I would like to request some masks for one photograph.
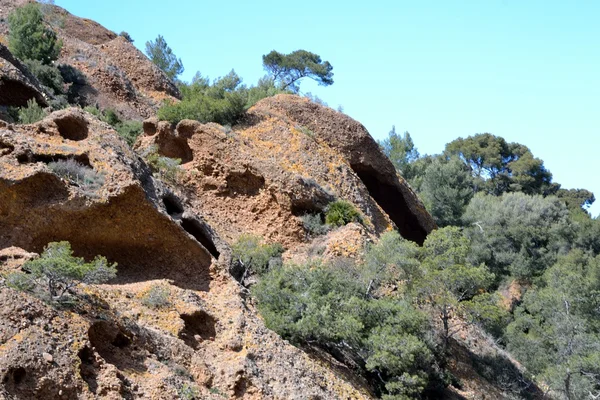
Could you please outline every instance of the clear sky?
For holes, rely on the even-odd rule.
[[[346,113],[361,122],[376,139],[383,139],[394,124],[398,132],[409,131],[420,153],[439,154],[447,142],[477,133],[488,132],[528,146],[565,188],[587,188],[600,197],[600,159],[595,152],[600,142],[600,0],[416,0],[328,1],[324,0],[284,1],[249,0],[208,1],[106,0],[100,1],[56,0],[56,4],[79,16],[94,19],[115,32],[127,31],[141,50],[160,33],[184,64],[183,80],[190,80],[197,70],[213,79],[234,70],[250,85],[263,75],[261,56],[274,49],[286,53],[300,48],[314,52],[333,65],[335,84],[323,88],[308,81],[302,83],[301,91],[314,93],[334,108],[342,105]],[[600,211],[600,198],[590,211],[596,216]]]

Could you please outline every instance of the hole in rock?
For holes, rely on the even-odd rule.
[[[193,152],[188,143],[187,139],[178,137],[176,138],[170,137],[166,138],[164,137],[160,137],[158,142],[159,148],[159,153],[163,156],[171,158],[176,158],[180,159],[182,164],[185,164],[193,160]]]
[[[131,344],[131,339],[124,335],[122,332],[118,332],[111,344],[116,347],[121,348],[123,348]]]
[[[88,135],[88,124],[83,116],[73,115],[68,115],[54,120],[58,128],[59,134],[64,138],[69,140],[78,141],[86,139]]]
[[[39,99],[40,95],[37,91],[18,81],[6,79],[2,79],[2,83],[0,86],[0,105],[22,107],[26,107],[28,100],[35,99],[41,106],[45,107],[47,104],[42,103]]]
[[[25,379],[27,374],[25,369],[21,367],[19,367],[13,370],[12,374],[13,382],[17,385],[19,385]]]
[[[72,159],[76,161],[80,164],[87,167],[91,168],[91,164],[89,158],[87,154],[83,154],[72,156],[68,156],[60,154],[41,154],[25,153],[17,155],[17,161],[21,164],[25,164],[41,162],[48,164],[54,162],[61,160],[66,161],[64,160]]]
[[[97,381],[97,372],[94,363],[95,363],[93,351],[87,346],[85,346],[78,352],[78,356],[81,361],[80,368],[80,376],[86,383],[91,392],[95,394],[98,386]]]
[[[204,311],[197,311],[191,314],[181,314],[180,316],[185,324],[184,329],[180,332],[179,337],[181,339],[189,346],[195,349],[199,348],[199,342],[206,340],[214,340],[216,335],[215,324],[216,326],[216,320]]]
[[[237,398],[243,398],[246,393],[250,387],[251,386],[249,382],[245,377],[242,376],[238,378],[238,379],[235,383],[233,390],[234,390],[234,397]]]
[[[3,386],[11,391],[15,389],[15,387],[20,385],[26,379],[27,375],[26,370],[22,367],[17,367],[15,368],[10,368],[7,372],[2,381]]]
[[[13,152],[14,150],[14,146],[11,144],[0,141],[0,156],[7,155]]]
[[[168,214],[172,216],[183,214],[184,210],[179,201],[175,197],[171,195],[167,195],[167,196],[163,198],[163,203]]]
[[[198,220],[194,219],[186,218],[182,218],[181,225],[185,231],[191,235],[206,248],[209,252],[215,259],[219,258],[220,254],[209,235],[206,229]]]
[[[107,362],[116,366],[119,370],[132,369],[138,371],[146,371],[143,361],[133,351],[130,345],[132,341],[130,337],[116,325],[107,321],[95,321],[89,329],[88,334],[90,343],[101,357]]]
[[[396,225],[401,235],[407,239],[422,245],[427,235],[425,231],[421,226],[416,216],[412,214],[408,205],[400,189],[385,182],[376,170],[360,165],[352,165],[352,168],[359,177],[366,187],[370,195],[388,215]]]
[[[265,185],[265,181],[264,177],[253,173],[249,170],[245,170],[243,173],[237,172],[231,172],[226,179],[228,188],[235,194],[241,194],[251,196],[257,195],[262,187]]]

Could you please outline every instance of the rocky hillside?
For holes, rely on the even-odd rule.
[[[64,44],[59,62],[71,65],[85,73],[87,83],[81,90],[87,104],[116,109],[124,118],[144,119],[144,131],[132,149],[109,125],[76,107],[59,111],[32,125],[14,125],[0,120],[0,398],[13,399],[193,399],[364,399],[376,397],[373,386],[327,353],[308,347],[300,350],[266,328],[246,287],[231,275],[232,244],[244,234],[255,234],[285,247],[284,260],[304,261],[317,252],[325,259],[339,257],[361,259],[366,244],[376,242],[381,234],[395,229],[405,238],[421,245],[436,225],[418,198],[362,125],[344,114],[297,96],[281,95],[260,100],[233,128],[184,120],[175,125],[154,118],[161,100],[180,97],[176,86],[126,39],[89,20],[76,17],[56,6],[48,6],[45,11]],[[5,277],[42,253],[49,242],[69,241],[76,255],[89,260],[99,254],[118,264],[116,277],[103,285],[79,285],[74,302],[58,306],[8,286]],[[451,344],[450,371],[463,382],[445,391],[446,398],[503,398],[503,391],[478,374],[473,358],[483,360],[498,349],[473,327],[465,328]],[[0,46],[0,105],[24,105],[30,98],[45,106],[48,96],[29,72],[5,47]],[[337,199],[348,201],[360,212],[362,223],[349,223],[317,238],[308,235],[301,216],[323,212],[328,204]],[[147,155],[153,151],[156,156],[181,159],[181,164],[170,178],[152,172]],[[1,30],[6,33],[6,15],[21,2],[0,0]]]
[[[161,102],[165,99],[175,99],[180,97],[177,87],[166,77],[164,73],[151,62],[131,42],[91,20],[77,17],[57,6],[44,5],[45,17],[64,44],[57,64],[66,64],[76,68],[84,74],[86,83],[77,89],[84,105],[97,106],[101,109],[114,109],[125,119],[143,119],[154,115]],[[7,16],[14,8],[27,2],[19,0],[2,0],[0,4],[0,32],[4,37],[4,44],[8,33]]]

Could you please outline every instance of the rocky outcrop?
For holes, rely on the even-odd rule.
[[[6,125],[0,131],[0,250],[0,272],[15,271],[34,252],[38,254],[49,241],[70,240],[76,255],[88,258],[100,254],[119,264],[117,277],[110,284],[78,288],[79,302],[67,309],[53,308],[28,294],[10,289],[0,283],[0,393],[9,399],[122,398],[173,399],[192,386],[202,398],[279,398],[283,399],[328,398],[367,398],[371,396],[361,383],[344,381],[326,362],[312,358],[266,329],[239,286],[227,272],[230,251],[218,228],[211,225],[199,201],[154,179],[145,163],[107,125],[76,109],[69,109],[53,114],[36,124],[23,126]],[[223,191],[247,196],[260,190],[261,178],[233,164]],[[147,305],[144,300],[154,285],[166,287],[169,299],[164,306],[155,308]],[[70,160],[86,178],[81,180],[61,174],[55,163]],[[217,126],[200,126],[183,123],[178,133],[184,136],[201,129],[225,135]],[[187,140],[203,139],[208,146],[208,136],[194,134]],[[203,181],[189,169],[185,179]],[[222,136],[213,137],[216,153]],[[308,191],[299,198],[313,196]]]
[[[366,231],[372,234],[378,234],[395,226],[405,238],[421,243],[435,225],[420,201],[382,153],[377,144],[360,124],[345,115],[296,96],[281,95],[261,101],[250,110],[246,121],[232,130],[215,124],[203,124],[193,121],[181,121],[175,128],[166,122],[147,120],[144,125],[145,135],[139,139],[138,148],[156,145],[161,155],[181,159],[186,173],[182,181],[192,204],[226,241],[233,241],[242,233],[252,232],[289,247],[305,242],[306,236],[300,217],[305,214],[322,212],[328,203],[338,198],[353,202],[363,212]]]
[[[0,43],[0,106],[12,106],[21,107],[27,105],[27,101],[32,99],[42,106],[47,106],[50,95],[44,91],[37,80],[23,64],[11,54],[7,47]]]
[[[81,105],[97,106],[101,109],[115,109],[123,118],[140,120],[154,115],[164,99],[177,100],[180,96],[179,90],[170,79],[130,42],[94,21],[78,17],[55,5],[42,4],[46,22],[55,30],[63,44],[61,54],[56,63],[69,65],[81,71],[85,77],[85,83],[79,81],[77,91]],[[16,7],[26,2],[25,0],[0,0],[0,31],[8,35],[7,15]]]
[[[389,217],[404,237],[422,243],[429,232],[435,228],[435,223],[411,188],[397,172],[393,165],[367,131],[362,124],[343,114],[300,97],[288,95],[280,95],[261,100],[249,113],[261,117],[276,115],[293,122],[296,126],[300,126],[312,132],[316,141],[339,152],[367,189],[371,197]]]

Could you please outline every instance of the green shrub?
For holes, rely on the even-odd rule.
[[[98,118],[98,119],[103,120],[104,117],[101,111],[95,106],[85,106],[83,110],[93,115]]]
[[[6,277],[6,284],[7,286],[16,290],[23,291],[32,292],[35,288],[35,281],[31,275],[19,272],[11,272]]]
[[[126,39],[129,43],[133,43],[134,41],[128,32],[124,31],[123,31],[118,35]]]
[[[328,205],[325,211],[325,220],[326,224],[333,226],[342,226],[347,224],[351,222],[361,222],[362,220],[361,216],[359,212],[352,203],[342,200],[336,200]]]
[[[169,299],[170,291],[168,287],[164,285],[153,285],[143,297],[142,302],[146,307],[153,308],[162,308],[168,306],[170,303]]]
[[[49,163],[48,166],[55,174],[66,180],[70,183],[81,188],[85,195],[95,196],[95,194],[102,186],[104,182],[104,177],[92,169],[72,159],[67,159]]]
[[[61,64],[57,67],[60,72],[64,82],[68,87],[65,93],[66,101],[71,104],[83,106],[86,102],[83,90],[87,84],[87,77],[82,71],[68,64]]]
[[[46,117],[46,113],[43,108],[39,105],[37,103],[33,98],[27,101],[27,106],[19,108],[18,115],[18,119],[19,123],[24,124],[31,124],[39,121]]]
[[[150,167],[156,177],[165,181],[172,183],[176,183],[179,178],[181,172],[179,166],[181,163],[181,159],[177,159],[161,156],[158,152],[158,147],[154,145],[145,150],[142,155]]]
[[[433,345],[424,339],[429,328],[427,315],[415,309],[408,301],[384,298],[380,299],[365,296],[363,283],[356,280],[344,270],[318,264],[288,265],[272,269],[251,290],[257,300],[258,308],[268,327],[287,339],[299,344],[311,343],[329,351],[342,362],[356,363],[369,371],[376,372],[385,384],[378,389],[386,396],[415,396],[423,392],[435,378],[436,362],[432,351]]]
[[[105,109],[103,113],[104,117],[104,121],[113,127],[115,127],[122,122],[116,111],[113,109]]]
[[[326,234],[330,228],[327,224],[324,223],[322,214],[304,214],[301,218],[304,228],[309,235],[310,236],[318,236]]]
[[[207,78],[197,74],[189,85],[184,83],[179,85],[182,95],[182,101],[177,103],[166,101],[158,112],[159,119],[177,123],[184,119],[197,120],[204,123],[209,122],[214,122],[224,125],[234,125],[244,114],[247,109],[263,98],[286,92],[276,88],[272,80],[267,78],[260,79],[258,85],[248,88],[242,84],[241,78],[232,70],[229,74],[216,80],[211,84]]]
[[[207,78],[197,75],[190,85],[182,84],[180,88],[182,95],[182,101],[178,103],[167,102],[159,109],[158,114],[159,119],[176,123],[183,119],[191,119],[203,122],[215,122],[223,125],[228,124],[232,125],[244,114],[246,101],[245,88],[241,84],[241,79],[233,70],[230,74],[217,80],[211,85]]]
[[[193,384],[188,383],[184,383],[180,389],[178,390],[178,394],[181,400],[190,400],[199,399],[199,392],[197,387]]]
[[[86,263],[84,259],[74,256],[69,242],[53,242],[48,244],[39,258],[24,263],[23,269],[29,273],[14,273],[9,280],[15,287],[26,288],[30,290],[36,289],[49,295],[49,299],[55,301],[63,301],[66,293],[74,289],[79,283],[94,284],[103,283],[116,276],[116,264],[109,264],[105,257],[98,256],[90,262]],[[29,278],[31,283],[26,283]],[[21,274],[18,278],[15,274]]]
[[[44,25],[43,16],[38,3],[27,3],[11,12],[8,17],[9,29],[9,49],[16,57],[22,60],[39,60],[44,64],[49,65],[58,58],[62,44],[57,38],[55,33]]]
[[[60,70],[56,67],[52,65],[46,65],[39,60],[27,59],[24,63],[41,84],[45,87],[54,95],[59,95],[64,93],[64,80]]]
[[[264,274],[269,268],[270,264],[277,260],[283,252],[283,248],[279,243],[269,244],[263,244],[263,240],[260,236],[249,234],[244,234],[232,245],[232,263],[230,270],[233,276],[243,284],[248,274],[253,273]]]
[[[121,137],[125,139],[129,146],[133,146],[135,143],[138,136],[142,133],[143,129],[142,122],[138,121],[125,121],[118,124],[115,128],[117,132]]]

